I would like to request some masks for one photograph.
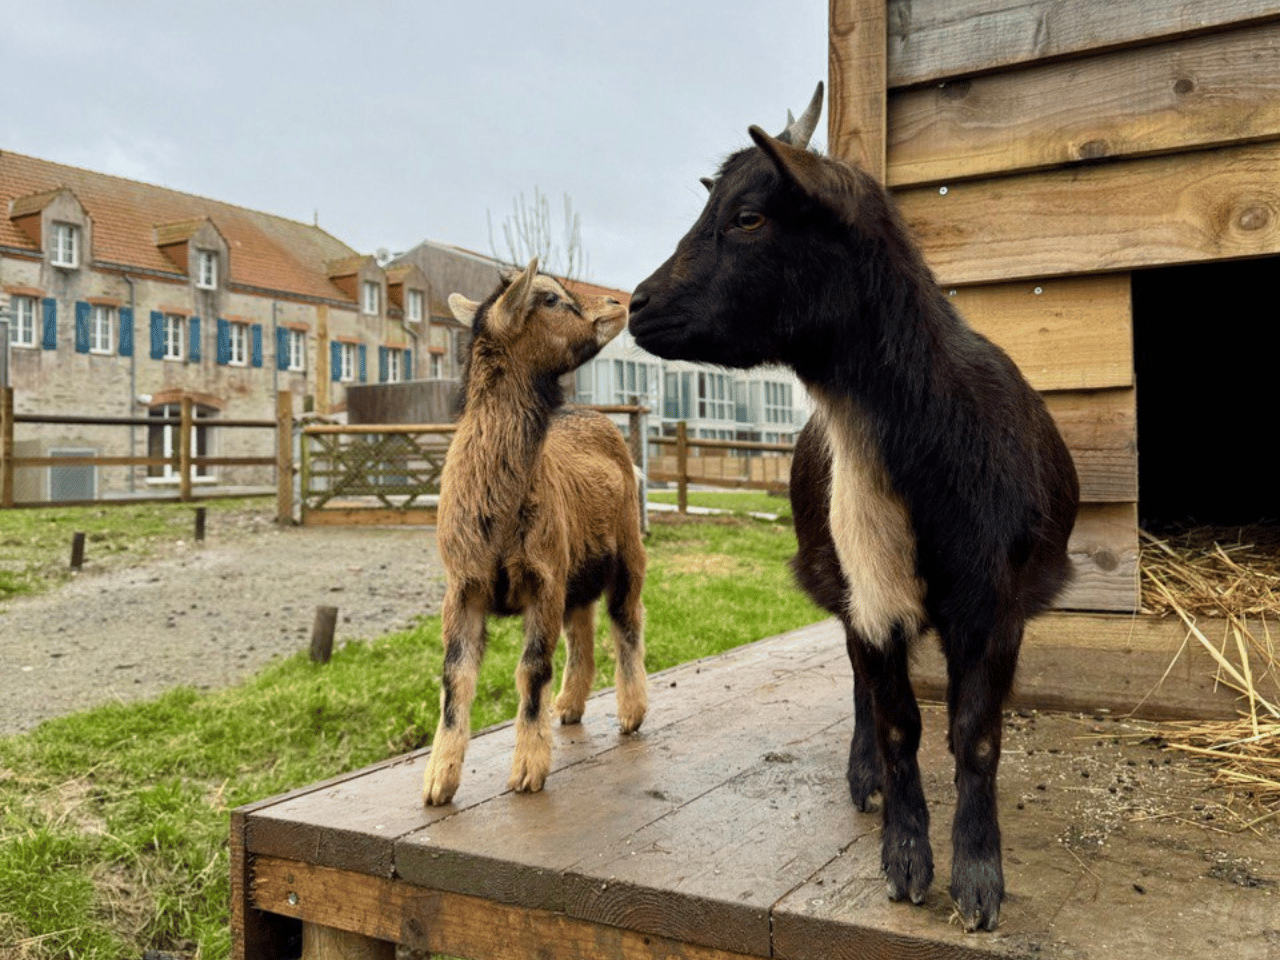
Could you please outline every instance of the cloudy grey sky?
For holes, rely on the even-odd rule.
[[[800,112],[827,67],[826,3],[821,0],[640,0],[636,2],[537,0],[226,0],[200,4],[169,0],[43,0],[8,4],[0,51],[9,81],[0,120],[0,148],[157,184],[319,225],[360,252],[403,251],[425,238],[490,253],[489,212],[499,253],[506,252],[500,227],[521,192],[531,201],[535,186],[550,198],[553,226],[559,233],[565,193],[580,216],[589,279],[630,290],[664,259],[700,210],[706,193],[699,183],[727,153],[747,144],[750,123],[780,131],[788,108]]]

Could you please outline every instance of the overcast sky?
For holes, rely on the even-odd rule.
[[[319,225],[360,252],[402,251],[427,238],[491,254],[488,212],[498,253],[506,254],[500,228],[521,192],[531,201],[535,187],[550,198],[553,228],[561,233],[565,193],[580,216],[589,279],[629,291],[664,259],[699,212],[706,194],[698,178],[711,174],[724,155],[749,143],[749,124],[781,131],[788,107],[798,114],[827,69],[827,3],[820,0],[642,0],[631,2],[544,0],[221,0],[196,4],[172,0],[35,0],[7,5],[0,49],[8,80],[0,120],[0,148],[169,187]],[[825,141],[825,111],[814,143]]]

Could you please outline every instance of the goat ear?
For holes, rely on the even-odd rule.
[[[480,306],[478,302],[472,301],[458,293],[452,293],[448,299],[448,305],[455,318],[461,322],[471,325]]]
[[[828,161],[818,155],[802,149],[798,149],[769,135],[757,126],[751,126],[749,132],[755,142],[770,160],[781,175],[812,199],[837,212],[844,210],[849,204],[848,189],[849,185],[833,175]]]
[[[499,335],[508,335],[517,331],[527,315],[532,303],[533,283],[538,273],[538,260],[535,256],[524,270],[509,279],[504,290],[488,313],[489,328]]]

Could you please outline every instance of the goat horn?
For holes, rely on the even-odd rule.
[[[777,139],[800,149],[806,149],[816,128],[818,119],[821,113],[824,90],[823,82],[819,81],[811,101],[799,119],[794,119],[790,109],[787,114],[788,120],[787,126]]]

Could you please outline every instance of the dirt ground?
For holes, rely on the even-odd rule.
[[[43,595],[9,601],[0,612],[0,735],[26,730],[51,717],[106,702],[142,700],[182,684],[208,689],[228,685],[256,672],[272,660],[308,648],[317,605],[336,606],[339,611],[335,643],[377,637],[406,626],[438,608],[444,578],[432,531],[421,528],[276,528],[261,510],[241,513],[210,513],[205,542],[179,541],[162,546],[159,555],[141,566],[119,567],[87,545],[84,569],[74,580]]]

